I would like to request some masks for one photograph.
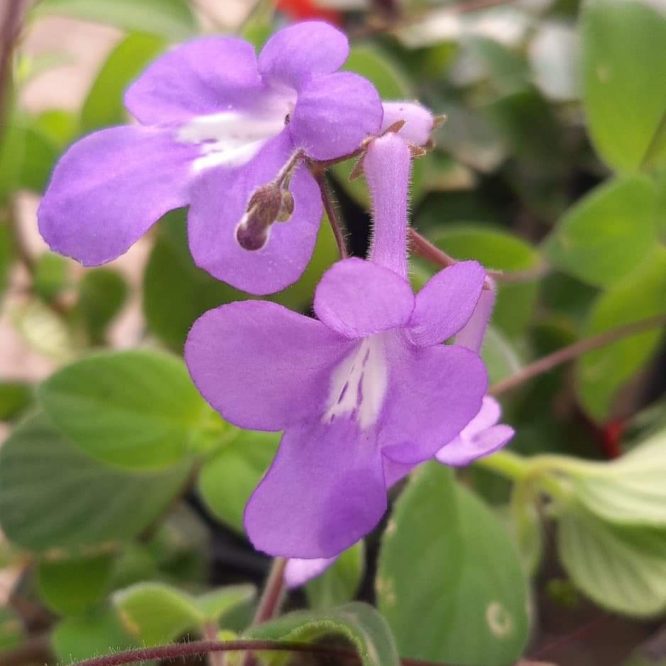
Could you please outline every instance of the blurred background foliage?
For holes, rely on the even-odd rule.
[[[312,0],[270,2],[161,0],[5,0],[1,39],[0,230],[0,417],[6,437],[0,453],[0,664],[64,663],[137,645],[153,645],[195,636],[316,640],[329,632],[355,645],[365,664],[392,665],[399,655],[469,666],[508,666],[524,655],[568,665],[666,665],[666,631],[659,620],[666,608],[666,429],[663,324],[596,349],[501,396],[506,419],[518,432],[509,450],[456,474],[430,463],[397,492],[388,522],[303,590],[290,594],[287,609],[310,608],[258,627],[247,627],[268,562],[244,540],[242,507],[276,451],[278,435],[241,431],[221,421],[194,390],[180,357],[187,330],[200,313],[222,303],[247,297],[194,267],[185,240],[184,211],[171,212],[139,246],[109,267],[87,270],[47,251],[36,236],[35,205],[56,160],[70,143],[87,132],[126,121],[122,92],[152,59],[179,41],[204,33],[235,31],[259,46],[276,27],[301,18],[322,17],[347,29],[354,47],[346,67],[370,78],[385,99],[418,99],[448,120],[435,134],[436,148],[414,164],[412,224],[437,246],[458,259],[473,258],[505,273],[484,353],[493,383],[512,377],[533,360],[579,340],[666,313],[666,4],[661,0]],[[72,103],[33,102],[39,82],[73,63],[67,40],[89,29],[94,36],[78,59],[98,69]],[[367,194],[363,180],[348,182],[349,163],[329,173],[354,253],[362,255],[368,243]],[[322,227],[313,260],[300,281],[272,299],[294,310],[309,313],[314,288],[323,271],[338,258],[328,224]],[[421,258],[412,258],[412,279],[417,288],[438,269]]]

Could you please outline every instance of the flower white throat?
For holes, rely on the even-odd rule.
[[[377,422],[383,405],[388,383],[388,372],[383,339],[379,334],[362,340],[348,356],[337,366],[332,375],[329,394],[323,419],[324,423],[331,423],[338,417],[349,416],[357,421],[362,430],[366,430]]]

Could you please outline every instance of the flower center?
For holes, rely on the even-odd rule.
[[[365,430],[375,424],[380,414],[386,393],[388,381],[388,372],[384,350],[384,342],[379,334],[364,339],[342,362],[335,370],[332,375],[327,407],[323,419],[324,423],[332,423],[336,417],[349,416],[357,421],[361,429]]]
[[[267,141],[278,134],[284,129],[288,117],[293,110],[296,97],[283,92],[273,96],[256,109],[243,111],[233,110],[202,116],[198,116],[179,128],[176,140],[185,143],[198,144],[201,149],[201,155],[194,162],[193,168],[197,172],[222,165],[231,166],[241,166],[253,158]]]

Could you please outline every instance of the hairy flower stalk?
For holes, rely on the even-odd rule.
[[[40,231],[52,249],[89,265],[103,264],[126,252],[162,215],[173,209],[188,206],[188,239],[194,262],[217,278],[251,293],[264,294],[281,290],[299,278],[311,257],[322,215],[322,205],[316,181],[299,158],[290,170],[290,182],[280,185],[280,201],[270,187],[296,154],[314,161],[335,159],[356,151],[366,137],[379,131],[382,115],[381,100],[371,83],[352,72],[338,72],[350,50],[345,35],[328,24],[314,21],[289,26],[272,36],[258,55],[247,41],[226,37],[206,37],[182,44],[155,61],[126,91],[125,105],[138,124],[100,130],[75,143],[59,161],[38,212]]]

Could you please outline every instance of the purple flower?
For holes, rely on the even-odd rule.
[[[325,274],[315,292],[314,307],[318,320],[302,316],[273,303],[252,301],[228,304],[204,314],[193,326],[186,344],[186,360],[195,383],[213,407],[232,423],[245,428],[285,431],[275,461],[249,501],[245,514],[245,527],[254,546],[273,555],[304,558],[330,558],[356,542],[376,525],[387,507],[387,488],[403,470],[433,457],[443,443],[456,437],[479,410],[487,387],[486,370],[477,354],[461,346],[441,344],[462,329],[471,316],[483,289],[485,270],[476,262],[462,262],[435,275],[415,297],[406,278],[406,236],[410,149],[403,139],[392,133],[371,142],[363,163],[373,200],[374,234],[369,262],[354,257],[337,263]]]
[[[479,458],[490,454],[502,447],[514,436],[514,430],[509,426],[498,423],[501,415],[501,408],[498,402],[490,396],[485,396],[479,412],[465,427],[458,436],[441,448],[436,455],[437,461],[450,466],[464,466]]]
[[[52,249],[89,265],[99,265],[120,256],[168,210],[189,205],[189,243],[195,262],[214,276],[248,292],[260,294],[281,290],[299,277],[311,256],[322,212],[319,189],[307,168],[297,161],[290,163],[298,149],[315,161],[339,157],[355,150],[366,136],[380,130],[382,106],[374,86],[356,74],[337,71],[347,58],[349,47],[345,35],[323,22],[304,22],[279,31],[267,43],[257,58],[251,44],[237,38],[207,37],[181,45],[155,61],[127,91],[124,104],[140,124],[101,130],[74,144],[57,165],[39,211],[40,232]],[[250,233],[257,224],[264,227],[264,236]]]

